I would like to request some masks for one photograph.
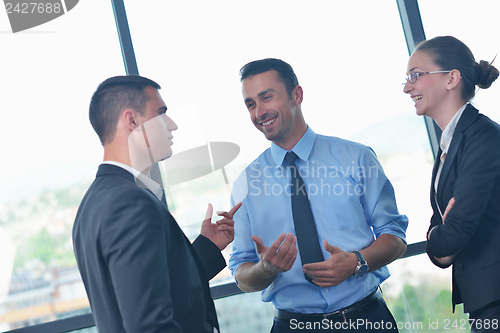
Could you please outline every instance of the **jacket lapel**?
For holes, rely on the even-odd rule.
[[[435,194],[436,196],[435,186],[434,186],[437,174],[437,172],[439,168],[439,161],[440,161],[439,157],[440,157],[442,152],[441,148],[439,148],[436,157],[435,155],[435,160],[432,174],[431,187],[431,204],[434,208],[435,200]]]
[[[447,202],[443,202],[443,198],[442,195],[445,184],[449,174],[452,169],[452,165],[455,163],[456,155],[464,137],[464,132],[476,119],[478,115],[478,110],[469,104],[464,111],[457,125],[447,154],[445,160],[440,177],[437,191],[438,195],[437,199],[443,213],[445,208],[446,208]],[[433,175],[433,184],[435,180],[435,173],[439,164],[435,164]],[[436,159],[436,163],[438,163],[441,152],[441,148]]]

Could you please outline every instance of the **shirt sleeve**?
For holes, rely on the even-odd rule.
[[[360,165],[364,171],[359,177],[358,181],[363,185],[364,194],[362,197],[362,202],[364,209],[365,215],[369,224],[373,229],[375,236],[378,237],[382,234],[390,234],[398,237],[406,243],[406,231],[408,224],[408,218],[398,212],[393,186],[385,174],[381,165],[372,149],[367,146],[360,157]]]
[[[252,237],[252,233],[245,200],[243,200],[242,205],[233,217],[234,221],[235,237],[232,244],[232,252],[229,261],[228,266],[234,278],[237,269],[245,262],[253,262],[258,263],[260,259],[256,250],[255,244],[251,238]],[[235,204],[234,195],[231,196],[231,207]]]

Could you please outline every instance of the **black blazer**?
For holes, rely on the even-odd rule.
[[[88,296],[98,331],[103,333],[202,332],[213,332],[213,328],[218,326],[214,304],[210,294],[208,281],[225,267],[225,261],[216,245],[203,236],[199,236],[195,242],[191,244],[165,206],[149,191],[136,185],[133,175],[120,167],[103,164],[99,168],[96,178],[84,197],[78,210],[73,230],[74,250],[78,265]]]
[[[436,196],[434,185],[441,150],[439,150],[434,167],[431,186],[431,204],[434,212],[429,230],[436,226],[427,242],[426,250],[430,258],[437,266],[442,267],[434,258],[447,256],[458,253],[453,262],[452,278],[453,288],[453,310],[456,304],[464,303],[464,312],[474,311],[500,298],[500,126],[479,112],[471,105],[467,105],[458,123],[444,163],[437,190],[437,201],[443,214],[450,198],[455,197],[456,201],[444,224],[436,205]]]

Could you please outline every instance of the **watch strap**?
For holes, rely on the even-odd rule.
[[[366,262],[364,258],[360,252],[358,251],[352,251],[352,253],[353,253],[357,256],[358,260],[361,265],[366,264]]]

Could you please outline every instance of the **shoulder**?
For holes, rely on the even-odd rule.
[[[256,158],[249,164],[261,162],[260,163],[271,161],[269,160],[272,160],[271,146],[264,151]]]
[[[370,147],[365,145],[358,142],[348,140],[333,136],[317,135],[315,143],[313,149],[318,151],[329,151],[333,154],[346,154],[350,156],[358,156],[363,155],[367,153],[374,153]]]
[[[232,199],[234,203],[239,202],[243,202],[247,195],[249,190],[249,184],[250,180],[261,177],[274,164],[271,152],[271,148],[268,148],[255,159],[251,162],[248,165],[237,177],[233,182],[233,186],[231,192]],[[244,208],[240,208],[238,213],[239,215]]]
[[[161,203],[152,193],[145,189],[138,186],[135,182],[116,175],[107,175],[97,178],[85,196],[83,209],[92,214],[95,214],[101,218],[103,222],[106,221],[113,224],[118,218],[129,221],[129,217],[133,215],[140,215],[144,217],[151,216],[157,217],[163,213]]]
[[[109,201],[119,201],[117,200],[112,200],[116,198],[125,199],[146,199],[151,200],[152,198],[147,190],[139,186],[132,180],[126,179],[120,176],[116,175],[105,175],[97,178],[93,185],[95,194],[100,196]]]
[[[478,114],[476,118],[461,131],[461,136],[457,136],[457,142],[459,151],[464,161],[468,161],[472,163],[477,167],[481,166],[492,170],[500,167],[500,152],[497,147],[500,146],[500,125],[483,114]],[[455,141],[455,134],[453,139]]]
[[[479,114],[477,120],[475,124],[476,126],[474,127],[481,127],[494,133],[496,133],[500,135],[500,126],[499,124],[483,114]]]
[[[316,138],[316,142],[329,144],[334,145],[350,147],[365,148],[366,146],[358,142],[353,141],[333,136],[329,136],[318,134],[317,134]]]
[[[256,158],[251,162],[249,164],[242,173],[249,173],[274,165],[273,156],[272,158],[271,148],[268,148],[263,152]]]
[[[469,104],[464,111],[459,120],[457,126],[457,130],[465,133],[482,132],[487,131],[494,135],[496,133],[500,134],[500,125],[485,115],[479,112],[473,105]]]
[[[481,141],[488,144],[488,146],[492,144],[496,146],[500,144],[500,125],[496,122],[492,120],[484,114],[479,113],[472,123],[463,130],[464,135],[471,139]]]

